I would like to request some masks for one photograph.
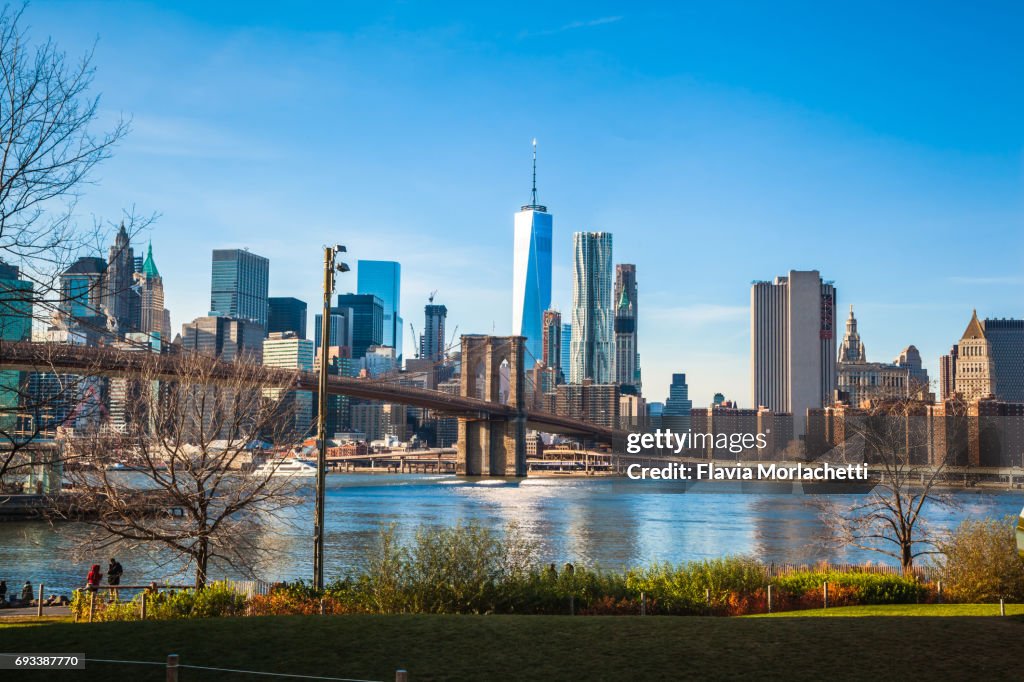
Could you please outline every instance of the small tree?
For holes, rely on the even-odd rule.
[[[895,399],[875,402],[847,418],[845,425],[849,438],[831,451],[844,463],[866,463],[881,475],[875,488],[851,504],[838,503],[828,500],[821,502],[822,518],[831,531],[833,543],[879,553],[897,560],[905,573],[910,573],[916,559],[939,553],[939,536],[927,523],[924,513],[927,506],[955,506],[955,500],[938,488],[945,480],[948,465],[962,457],[965,422],[963,405],[953,404],[952,410],[940,419],[940,426],[928,422],[926,404],[914,399]],[[929,429],[942,429],[943,439],[939,447],[930,437]]]
[[[1013,516],[1002,520],[990,519],[964,521],[941,547],[943,555],[938,563],[947,593],[952,600],[969,603],[993,602],[1001,598],[1016,601],[1024,600],[1024,560],[1019,556],[1014,535],[1017,519]]]
[[[299,501],[295,484],[287,478],[244,470],[265,441],[283,450],[305,434],[295,430],[294,405],[287,395],[298,375],[267,368],[245,359],[227,364],[194,352],[172,356],[174,365],[169,371],[167,355],[148,354],[133,382],[134,388],[127,433],[96,433],[76,443],[82,465],[68,474],[80,497],[79,506],[91,511],[84,519],[94,531],[80,541],[89,552],[115,544],[163,547],[187,562],[187,567],[195,572],[195,587],[202,588],[207,582],[212,561],[220,561],[250,575],[261,552],[258,532],[264,519]],[[109,468],[114,462],[126,462],[138,471],[127,474]]]

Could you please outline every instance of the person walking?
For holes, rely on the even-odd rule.
[[[111,558],[108,566],[107,575],[107,581],[110,586],[115,587],[120,584],[120,580],[123,573],[123,567],[115,558]],[[111,589],[111,599],[114,601],[118,601],[119,591],[116,589]]]

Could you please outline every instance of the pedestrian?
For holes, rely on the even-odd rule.
[[[100,571],[100,565],[93,564],[87,576],[87,589],[92,592],[96,592],[98,589],[102,578],[102,574]]]
[[[7,585],[5,580],[0,580],[0,608],[6,605]]]
[[[107,580],[109,585],[116,588],[116,586],[120,584],[120,580],[123,573],[123,568],[119,562],[115,558],[111,558],[108,566],[107,575]],[[115,602],[118,598],[118,589],[111,589],[111,597]]]
[[[21,601],[24,602],[23,606],[30,606],[33,599],[33,587],[28,579],[22,589],[21,596]]]

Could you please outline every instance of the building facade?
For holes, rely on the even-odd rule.
[[[269,259],[242,249],[215,249],[212,256],[211,297],[210,316],[221,316],[253,321],[263,329],[267,327],[268,315]]]
[[[685,373],[673,373],[668,395],[661,412],[661,422],[662,428],[668,428],[677,432],[684,432],[691,429],[692,402],[688,396],[688,386]]]
[[[127,232],[122,222],[113,245],[109,248],[105,279],[105,290],[102,302],[103,314],[109,318],[117,321],[117,331],[121,334],[139,330],[141,309],[139,292],[134,288],[135,282],[136,264],[134,254]],[[112,324],[107,328],[112,330]]]
[[[607,232],[575,232],[574,237],[574,266],[572,326],[570,369],[570,383],[580,384],[589,379],[595,384],[610,384],[615,381],[614,312],[612,301],[612,234]]]
[[[639,355],[637,341],[638,311],[636,266],[632,264],[617,264],[616,268],[615,285],[613,299],[616,303],[614,327],[615,335],[615,355],[616,381],[624,393],[641,394],[641,376]]]
[[[839,350],[837,366],[837,382],[838,398],[850,405],[856,407],[869,400],[918,398],[930,400],[928,373],[923,368],[920,354],[915,346],[911,345],[904,349],[893,363],[868,362],[865,348],[857,330],[857,322],[851,305],[843,340]]]
[[[164,324],[169,319],[169,313],[165,307],[165,297],[163,280],[153,258],[152,245],[150,244],[140,271],[135,274],[140,297],[140,318],[139,331],[145,335],[154,336],[158,335],[162,342],[166,343],[170,341],[170,328]]]
[[[794,432],[798,438],[804,435],[807,409],[822,407],[830,401],[837,382],[835,324],[836,291],[832,283],[823,281],[817,270],[807,271],[793,271],[770,282],[755,282],[751,289],[751,345],[752,401],[755,407],[766,407],[775,412],[788,412],[795,416]]]
[[[301,300],[293,297],[269,297],[268,302],[268,323],[267,334],[291,332],[301,339],[307,338],[307,303]]]
[[[556,378],[556,383],[564,383],[564,375],[562,371],[562,333],[563,327],[561,313],[556,310],[546,310],[543,315],[542,334],[542,346],[541,363],[544,367],[552,370]]]
[[[401,296],[401,264],[393,261],[357,260],[357,293],[375,295],[381,300],[383,309],[383,345],[395,348],[396,355],[400,367],[403,360],[403,351],[404,325],[400,310]]]
[[[261,363],[265,333],[263,327],[253,321],[219,316],[204,316],[183,325],[181,332],[182,347],[186,350],[207,354],[228,362],[243,360]]]
[[[350,293],[338,295],[338,309],[350,308],[352,312],[351,322],[352,336],[352,359],[362,358],[366,353],[368,348],[373,345],[383,345],[384,331],[384,313],[383,302],[378,296],[371,294],[355,294]]]
[[[542,358],[542,329],[543,313],[551,306],[552,268],[552,245],[553,217],[544,206],[538,204],[536,185],[536,145],[534,140],[534,177],[531,203],[524,206],[515,214],[513,236],[512,334],[526,337],[525,347],[527,356],[526,366],[527,370]]]
[[[434,304],[427,304],[424,309],[424,329],[421,337],[420,358],[433,361],[439,361],[444,358],[447,350],[446,346],[445,329],[447,310],[444,305]]]
[[[270,367],[311,372],[314,368],[314,341],[302,338],[293,332],[272,332],[262,343],[263,364]],[[297,441],[312,432],[314,412],[313,405],[313,391],[283,391],[283,389],[267,389],[266,393],[269,398],[280,401],[284,405],[291,420],[290,429]]]

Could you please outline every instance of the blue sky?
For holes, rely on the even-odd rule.
[[[133,130],[80,203],[81,220],[117,216],[125,206],[162,214],[151,235],[175,328],[209,309],[210,249],[245,246],[271,259],[270,295],[295,295],[316,306],[322,244],[344,242],[351,259],[396,259],[403,264],[403,316],[422,327],[422,306],[434,288],[460,332],[510,332],[512,214],[529,199],[530,139],[539,141],[539,198],[554,215],[554,302],[569,312],[573,230],[613,231],[615,261],[637,263],[641,312],[639,344],[647,399],[663,400],[672,372],[687,372],[694,404],[706,404],[718,390],[749,405],[749,284],[796,269],[817,269],[837,286],[841,315],[853,303],[869,360],[890,360],[913,342],[936,379],[937,358],[959,338],[974,306],[982,316],[1024,316],[1024,10],[1016,3],[669,3],[451,4],[429,3],[34,3],[27,13],[34,37],[52,36],[73,55],[99,40],[94,61],[105,120],[122,112],[133,117]],[[338,288],[355,290],[353,274]]]

